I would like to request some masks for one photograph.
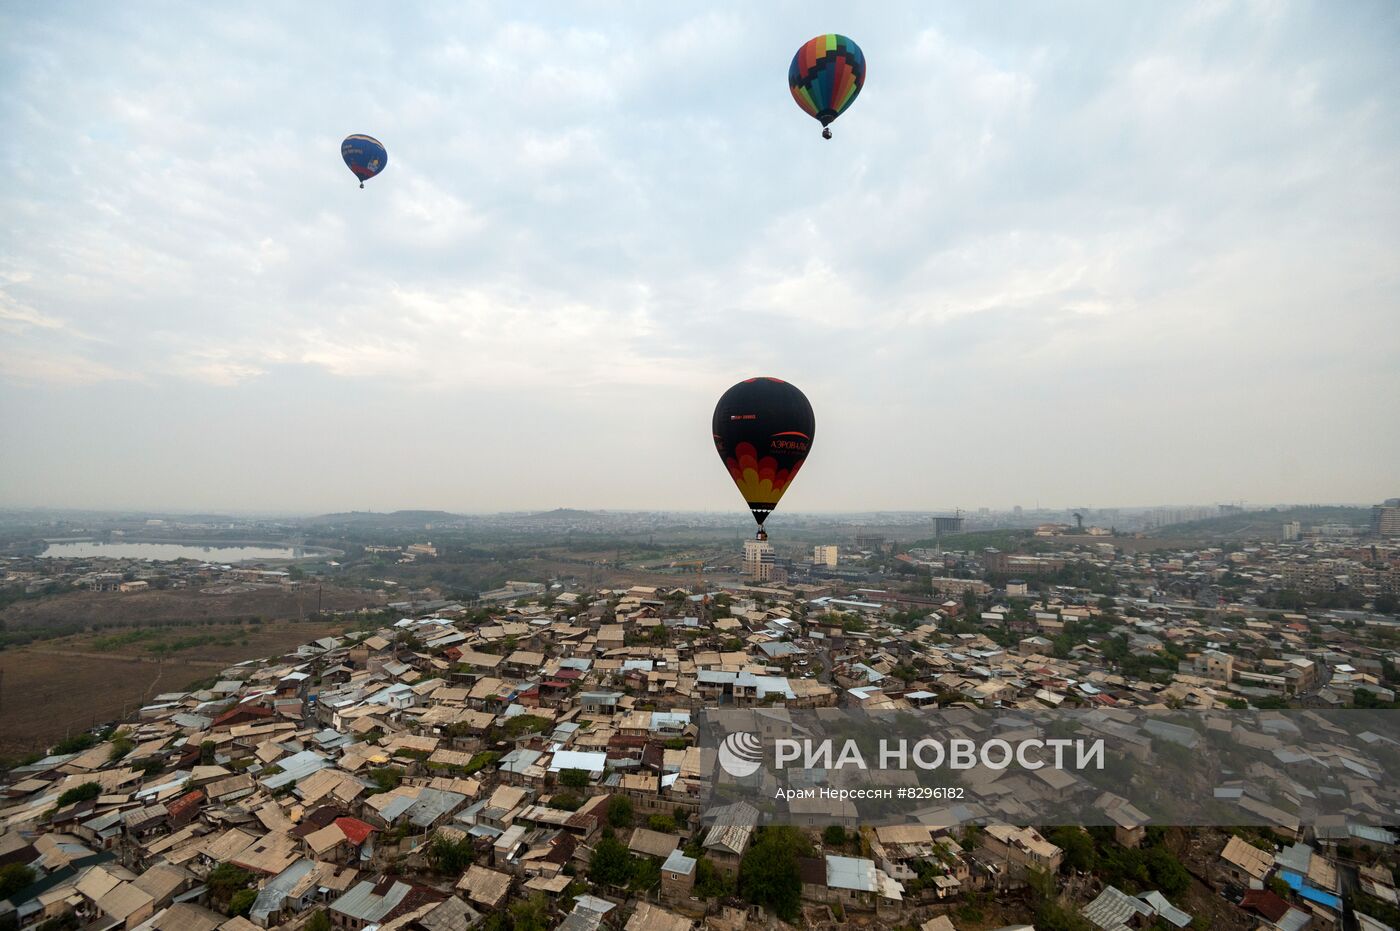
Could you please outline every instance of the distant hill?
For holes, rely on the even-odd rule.
[[[567,520],[565,521],[594,520],[604,519],[606,515],[596,512],[566,508],[558,508],[554,510],[529,514],[522,518],[524,520],[541,522]]]
[[[1253,539],[1266,540],[1283,538],[1283,524],[1297,520],[1305,529],[1315,525],[1335,523],[1363,529],[1369,526],[1371,509],[1363,507],[1329,506],[1299,506],[1240,512],[1207,519],[1158,527],[1150,532],[1151,536]]]
[[[427,523],[431,523],[462,520],[462,516],[439,510],[401,510],[387,513],[371,512],[348,512],[323,515],[307,519],[307,523],[316,524],[326,524],[391,527],[400,526],[420,526]]]
[[[1009,552],[1016,552],[1046,546],[1034,537],[1033,531],[1025,529],[997,529],[995,530],[971,531],[923,539],[910,544],[907,548],[924,548],[931,549],[939,545],[947,551],[978,552],[990,547]]]

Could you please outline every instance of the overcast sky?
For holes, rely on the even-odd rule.
[[[1400,3],[659,4],[631,3],[377,5],[370,14],[339,4],[4,4],[0,20],[0,505],[267,510],[609,508],[743,509],[708,437],[713,402],[736,380],[762,373],[804,389],[818,415],[815,448],[782,508],[805,511],[1034,505],[1114,506],[1171,502],[1371,502],[1400,492]],[[826,142],[786,91],[786,67],[802,41],[829,30],[854,37],[870,64],[865,89]],[[341,138],[359,131],[386,143],[389,167],[361,191],[338,155]]]

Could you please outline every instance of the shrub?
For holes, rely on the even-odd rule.
[[[566,788],[577,789],[584,789],[589,785],[590,779],[589,774],[583,770],[570,768],[562,770],[560,774],[560,785]]]
[[[64,792],[59,796],[56,805],[60,808],[73,803],[97,798],[101,793],[101,785],[96,782],[86,782]]]

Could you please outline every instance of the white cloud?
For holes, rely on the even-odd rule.
[[[865,430],[900,431],[910,418],[949,419],[973,452],[1003,442],[1005,419],[1066,401],[1116,449],[1151,444],[1162,422],[1206,433],[1244,422],[1287,434],[1277,400],[1303,372],[1325,372],[1327,394],[1361,400],[1333,436],[1362,459],[1400,453],[1374,426],[1400,419],[1396,305],[1400,300],[1400,133],[1385,13],[1365,7],[1345,19],[1292,3],[1205,3],[1183,12],[1130,6],[1090,14],[891,6],[854,13],[834,3],[793,12],[727,2],[686,13],[639,2],[583,12],[571,6],[397,10],[351,22],[316,6],[269,10],[12,8],[0,13],[4,79],[0,253],[0,401],[26,417],[71,417],[132,379],[155,406],[213,391],[202,416],[232,424],[246,409],[232,401],[294,393],[331,420],[346,393],[401,400],[394,417],[498,390],[534,393],[537,420],[568,420],[584,455],[612,454],[619,399],[632,398],[663,423],[662,402],[702,422],[715,393],[757,370],[809,384],[824,418],[863,417]],[[866,47],[870,81],[829,144],[793,105],[782,81],[793,47],[834,21]],[[1150,456],[1129,475],[1084,481],[1085,494],[1203,500],[1242,493],[1219,476],[1155,465]],[[962,460],[939,467],[953,499],[1003,501],[1066,454],[1035,450],[1017,474]],[[373,132],[389,146],[389,168],[362,191],[338,159],[338,141],[348,132]],[[1291,476],[1270,475],[1278,494],[1325,499],[1323,451],[1306,450]],[[861,488],[824,479],[813,461],[811,503],[862,507]],[[1338,469],[1337,496],[1370,495],[1379,468]],[[913,438],[907,456],[941,462],[947,450],[931,433]],[[42,490],[45,464],[37,459],[1,485]],[[886,505],[922,493],[916,481],[891,474]],[[256,420],[237,427],[250,446],[282,436]],[[689,489],[658,484],[658,505],[688,503]],[[543,466],[523,465],[533,488],[558,479]],[[174,436],[152,440],[151,456],[174,455]],[[1270,455],[1256,445],[1238,480]],[[438,441],[426,426],[414,432],[429,455]],[[38,399],[39,386],[75,389]]]
[[[12,349],[0,353],[0,374],[20,386],[88,387],[111,381],[141,381],[138,375],[120,370],[103,362],[71,353],[50,353],[26,349]]]

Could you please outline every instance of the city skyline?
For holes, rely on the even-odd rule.
[[[682,14],[638,3],[598,9],[396,11],[348,20],[329,4],[284,9],[14,8],[3,11],[5,80],[0,295],[0,506],[323,512],[423,505],[459,512],[580,508],[742,511],[706,430],[716,398],[737,379],[760,374],[788,378],[811,398],[820,436],[779,512],[934,510],[1033,491],[1042,501],[1253,500],[1377,502],[1393,495],[1400,422],[1400,123],[1391,46],[1400,11],[1367,3],[1338,18],[1324,4],[1205,4],[1187,9],[997,10],[716,5]],[[833,27],[859,40],[870,64],[867,86],[828,142],[790,100],[783,78],[796,45]],[[340,161],[337,145],[348,132],[374,133],[389,149],[389,168],[362,191]]]

